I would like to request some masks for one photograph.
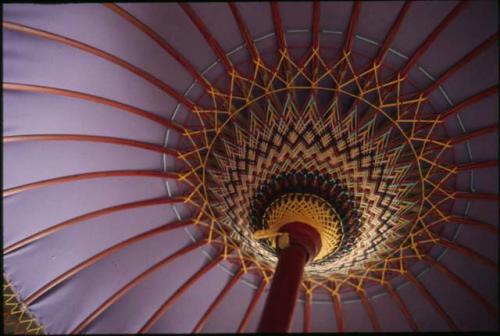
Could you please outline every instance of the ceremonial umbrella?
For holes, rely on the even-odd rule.
[[[279,325],[292,332],[498,330],[498,4],[494,1],[371,2],[287,2],[63,4],[7,4],[3,6],[3,120],[3,241],[5,325],[21,333],[100,333],[255,332],[267,317],[276,326],[279,313],[290,321]],[[297,285],[287,302],[268,294],[278,288]],[[296,268],[275,277],[277,262]],[[286,257],[294,247],[300,257]],[[308,236],[314,245],[296,241]],[[292,231],[291,224],[310,231]]]

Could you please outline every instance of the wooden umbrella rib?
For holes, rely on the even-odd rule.
[[[259,59],[259,53],[254,42],[253,41],[247,26],[245,24],[242,16],[237,6],[234,2],[229,2],[228,4],[234,17],[239,29],[242,36],[252,57],[253,61]]]
[[[475,260],[492,269],[498,271],[498,267],[497,263],[482,255],[470,249],[455,242],[453,242],[443,238],[439,238],[436,244],[438,244],[456,251]]]
[[[175,293],[168,298],[155,312],[141,328],[137,333],[147,333],[150,329],[161,317],[180,296],[187,290],[198,280],[212,269],[223,260],[223,256],[220,255],[204,266],[186,281],[181,287],[177,289]]]
[[[404,273],[404,275],[417,289],[421,294],[421,295],[425,297],[431,305],[445,321],[452,331],[459,331],[459,329],[455,323],[451,318],[436,300],[433,296],[413,275],[408,272]]]
[[[468,292],[480,303],[493,318],[495,318],[498,316],[498,312],[496,308],[487,301],[475,290],[462,279],[458,275],[451,271],[441,263],[435,260],[428,256],[425,256],[424,259],[425,260],[443,274],[447,277],[452,280]]]
[[[421,45],[417,49],[406,63],[402,69],[399,73],[401,77],[405,77],[410,70],[417,62],[424,53],[428,50],[431,45],[437,38],[441,32],[445,30],[449,25],[463,10],[468,3],[468,1],[466,0],[464,1],[460,1],[449,13],[427,37]]]
[[[153,40],[180,64],[207,90],[211,89],[210,85],[207,81],[186,58],[155,31],[125,9],[113,3],[105,3],[103,5],[133,25]]]
[[[113,107],[118,109],[144,118],[155,122],[161,125],[174,130],[183,134],[186,130],[184,127],[163,118],[155,114],[130,105],[126,104],[102,97],[81,92],[58,88],[45,86],[20,83],[4,82],[3,85],[3,90],[21,91],[47,94],[58,95],[90,101],[96,103]]]
[[[413,332],[419,332],[418,327],[407,307],[406,305],[398,293],[395,291],[390,283],[386,282],[384,286],[390,295],[396,303],[398,306],[408,324]]]
[[[476,220],[469,218],[454,215],[450,217],[448,222],[446,223],[454,223],[463,224],[468,226],[473,227],[491,232],[492,233],[498,234],[499,231],[497,226],[493,225],[494,224],[489,224]]]
[[[344,327],[342,309],[340,300],[340,296],[338,293],[332,295],[332,300],[334,305],[334,309],[337,326],[337,330],[339,333],[344,332]]]
[[[163,204],[171,204],[184,202],[184,197],[175,197],[171,198],[161,198],[151,199],[127,203],[109,207],[86,213],[49,227],[8,246],[3,248],[4,255],[11,253],[27,245],[54,233],[58,232],[62,229],[84,221],[121,211],[138,208]]]
[[[3,28],[43,38],[67,45],[84,51],[104,59],[133,73],[157,87],[184,105],[192,111],[195,107],[194,103],[176,91],[170,86],[161,80],[118,57],[104,51],[78,41],[56,34],[11,22],[3,21]]]
[[[457,166],[458,171],[470,170],[487,168],[496,167],[499,165],[499,160],[490,160],[488,161],[476,162],[461,164]]]
[[[424,91],[424,96],[427,96],[434,91],[448,79],[452,76],[459,70],[465,66],[469,63],[479,55],[494,44],[498,39],[498,32],[497,32],[491,36],[484,41],[482,43],[467,54],[456,63],[448,69],[435,81]]]
[[[468,192],[458,191],[454,193],[454,198],[459,199],[467,199],[472,200],[476,199],[483,200],[496,201],[500,201],[500,195],[496,194],[481,193],[473,192]]]
[[[30,134],[26,135],[22,135],[4,136],[3,139],[4,143],[24,142],[31,141],[76,141],[91,142],[106,143],[126,146],[139,148],[169,155],[177,158],[178,154],[175,150],[169,149],[159,145],[133,140],[120,138],[101,136],[74,134]]]
[[[495,85],[485,90],[467,98],[461,102],[441,114],[441,119],[444,120],[454,115],[460,111],[472,105],[477,103],[482,100],[498,92],[498,85]]]
[[[108,308],[116,302],[141,282],[158,270],[172,262],[178,258],[185,255],[194,250],[208,243],[206,239],[203,239],[181,249],[173,254],[163,259],[140,274],[117,291],[81,322],[76,328],[71,331],[71,334],[80,334],[86,328]]]
[[[279,3],[274,1],[272,1],[270,5],[271,5],[272,18],[273,20],[275,31],[278,41],[279,49],[284,51],[287,47],[286,41],[279,10]]]
[[[73,182],[83,180],[99,178],[118,177],[153,177],[165,179],[178,179],[180,174],[176,173],[144,170],[117,170],[115,171],[101,171],[84,173],[66,176],[62,176],[54,178],[30,183],[10,188],[3,191],[3,197],[11,196],[23,192],[60,184]]]
[[[199,333],[205,324],[212,313],[218,306],[224,298],[228,293],[245,273],[243,267],[226,285],[202,316],[194,328],[193,327],[192,333]]]
[[[396,19],[389,30],[384,40],[384,41],[372,63],[376,64],[382,62],[392,42],[399,31],[402,23],[408,12],[411,6],[412,2],[410,1],[405,1],[405,2],[400,10]]]
[[[498,132],[499,128],[499,127],[498,123],[497,125],[493,125],[482,128],[463,135],[456,137],[450,139],[452,145],[456,145],[475,138],[480,136],[495,132]]]
[[[359,289],[358,294],[364,307],[367,312],[369,318],[374,332],[380,332],[380,325],[375,313],[375,312],[372,306],[369,302],[364,291],[365,290],[360,290]]]
[[[237,330],[236,333],[243,333],[251,318],[258,302],[268,283],[264,280],[262,280],[258,288],[252,298],[251,302],[250,302]]]
[[[179,3],[179,5],[197,28],[216,55],[222,63],[227,73],[231,74],[233,70],[233,66],[227,57],[223,49],[207,28],[203,23],[196,13],[188,3]]]
[[[96,263],[104,258],[129,246],[132,244],[136,243],[148,238],[180,228],[194,224],[194,220],[187,220],[172,223],[168,223],[156,228],[127,239],[104,250],[82,262],[60,275],[43,286],[28,297],[24,301],[26,305],[30,305],[44,295],[49,291],[62,283],[78,273]]]
[[[361,6],[361,2],[356,0],[353,4],[349,21],[345,38],[343,50],[346,51],[350,51],[352,47],[352,43],[354,35],[354,32],[356,28],[359,17]]]
[[[313,5],[312,26],[312,48],[314,49],[318,49],[320,44],[320,16],[321,6],[319,1],[313,1],[312,7]]]

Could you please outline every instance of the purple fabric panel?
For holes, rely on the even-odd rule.
[[[156,32],[178,51],[183,55],[199,70],[201,70],[210,64],[215,60],[215,56],[206,42],[203,37],[178,4],[174,3],[147,3],[139,5],[128,3],[124,3],[120,5],[146,24]]]
[[[407,282],[397,288],[397,291],[412,316],[420,331],[449,331],[449,328],[446,323],[431,306],[425,297],[423,297],[416,287],[411,282]]]
[[[495,299],[498,297],[498,272],[479,263],[470,258],[452,250],[447,250],[440,260],[440,262],[457,275],[473,288],[489,302],[498,308],[498,300]]]
[[[499,220],[498,205],[493,202],[483,202],[475,200],[470,202],[472,205],[469,212],[470,217],[492,225],[498,227],[499,225]]]
[[[7,243],[18,240],[55,224],[89,212],[120,204],[163,197],[167,197],[164,186],[160,179],[142,179],[122,177],[109,179],[94,179],[76,183],[59,185],[52,188],[45,188],[18,194],[8,198],[4,205],[4,220],[12,224],[6,229],[4,238]]]
[[[257,328],[260,321],[268,294],[268,291],[270,287],[270,283],[260,297],[259,301],[258,302],[255,307],[254,311],[251,318],[248,323],[245,332],[252,333],[253,333],[257,332]]]
[[[473,95],[493,86],[498,84],[498,45],[494,45],[482,53],[459,71],[443,85],[444,88],[453,101],[457,103]]]
[[[419,1],[417,2],[412,2],[411,8],[401,25],[399,32],[394,39],[391,48],[397,50],[405,55],[409,55],[415,51],[418,47],[446,16],[458,2],[456,1]]]
[[[290,329],[289,329],[291,333],[302,333],[303,331],[304,315],[304,303],[302,302],[298,302],[297,300],[295,307],[291,324]]]
[[[121,110],[104,105],[78,99],[44,94],[23,93],[10,91],[4,91],[4,103],[8,108],[4,109],[4,135],[58,133],[65,133],[99,135],[132,139],[140,141],[161,144],[165,133],[165,127],[157,123]]]
[[[191,6],[199,17],[204,23],[213,37],[214,37],[226,52],[244,43],[243,39],[240,34],[236,21],[232,18],[232,13],[228,4],[223,2],[217,3],[192,3]]]
[[[180,333],[191,332],[194,327],[213,302],[217,296],[223,289],[231,277],[230,275],[219,267],[215,267],[196,281],[175,303],[150,330],[151,333]],[[223,326],[218,325],[215,331],[222,332]]]
[[[43,317],[42,322],[46,324],[50,333],[67,333],[75,327],[87,316],[114,293],[135,277],[152,265],[182,247],[187,245],[187,240],[182,231],[178,230],[157,236],[151,239],[139,243],[108,257],[79,274],[45,297],[33,306],[34,313]],[[107,323],[112,323],[112,332],[122,332],[135,330],[136,326],[132,327],[128,323],[133,323],[135,314],[130,312],[137,305],[117,304],[125,309],[118,321],[112,318],[106,319]],[[170,282],[162,281],[158,286],[151,288],[161,300],[159,293],[175,289],[175,284],[183,281],[183,278],[176,278]],[[151,305],[140,304],[142,311],[147,314],[148,308],[152,310],[156,307],[153,302]],[[173,275],[177,276],[178,272],[172,272],[172,268],[167,267],[161,271],[167,270]],[[72,300],[67,299],[72,296]]]
[[[312,21],[313,5],[311,2],[298,1],[296,2],[283,2],[279,4],[281,20],[282,20],[282,25],[284,30],[293,29],[306,29],[311,30],[312,25]],[[310,34],[306,34],[306,35],[310,41],[311,36]]]
[[[157,271],[143,281],[131,290],[122,298],[103,313],[86,331],[88,333],[133,333],[138,331],[162,304],[192,275],[206,263],[206,258],[198,249],[178,259]],[[167,245],[186,246],[186,244],[180,245],[174,242],[164,241],[164,249]],[[172,253],[165,252],[164,257]],[[178,237],[172,237],[174,241]]]
[[[382,1],[372,2],[368,1],[361,4],[360,11],[355,33],[362,36],[376,41],[380,44],[382,44],[390,28],[396,19],[403,4],[403,2],[397,1]],[[356,40],[355,47],[357,47],[362,43],[367,43]]]
[[[492,95],[484,99],[463,109],[457,114],[463,122],[467,132],[493,125],[498,123],[498,99],[496,95]],[[450,136],[460,136],[463,132],[459,124],[457,117],[451,117],[446,120],[446,126]]]
[[[267,34],[274,32],[274,25],[272,20],[271,11],[271,7],[269,3],[261,2],[241,2],[236,4],[239,10],[245,24],[247,26],[252,38],[258,38]]]
[[[227,294],[224,299],[214,311],[202,330],[202,332],[211,333],[221,332],[228,333],[233,333],[237,330],[252,299],[255,289],[244,283],[240,279]]]
[[[150,332],[155,333],[190,333],[218,295],[223,289],[230,279],[230,275],[219,267],[215,267],[197,280],[191,288],[180,297],[175,303],[162,317],[153,327]],[[224,321],[218,320],[216,331],[220,332],[224,332]],[[229,316],[225,316],[225,320],[231,322],[232,320]],[[228,330],[230,332],[235,330]]]
[[[491,319],[484,309],[477,301],[477,300],[462,288],[442,275],[439,271],[432,269],[424,273],[420,278],[421,283],[426,287],[452,319],[461,330],[494,330],[497,326],[495,321]],[[446,282],[445,286],[441,285]]]
[[[165,81],[179,90],[185,89],[190,81],[190,77],[177,62],[172,59],[152,40],[132,25],[110,10],[99,4],[72,4],[70,5],[13,5],[8,7],[4,14],[4,19],[24,24],[72,38],[118,56]],[[124,93],[132,94],[134,90],[127,92],[125,89]]]
[[[498,236],[494,234],[486,234],[480,230],[463,225],[460,230],[456,237],[455,241],[461,245],[465,246],[478,253],[498,263]]]
[[[384,289],[381,293],[373,297],[371,297],[370,302],[375,312],[381,328],[381,330],[392,332],[401,331],[411,331],[402,313],[394,300]]]
[[[347,301],[347,303],[343,297],[342,300],[342,314],[344,321],[344,330],[347,332],[372,332],[373,330],[371,323],[365,308],[357,295],[356,296],[357,301]]]
[[[175,216],[168,206],[151,209],[142,209],[132,210],[80,223],[44,238],[26,248],[5,257],[5,265],[7,270],[11,270],[23,283],[23,287],[19,289],[23,298],[29,295],[46,283],[65,271],[103,250],[129,238],[164,224],[177,221]],[[30,276],[34,272],[38,273],[37,277]]]
[[[311,332],[328,332],[337,331],[337,328],[335,314],[333,301],[330,303],[325,303],[317,304],[315,303],[311,304]]]
[[[25,55],[31,55],[28,59],[23,58],[6,57],[4,63],[6,67],[4,74],[4,81],[50,86],[78,91],[111,99],[139,107],[154,113],[165,115],[166,107],[174,105],[174,100],[165,92],[134,74],[103,59],[77,49],[43,39],[16,32],[6,32],[4,41],[8,44],[7,50]]]
[[[438,75],[458,61],[465,55],[497,31],[498,27],[498,3],[494,1],[484,1],[480,0],[471,2],[467,6],[450,24],[438,37],[433,43],[428,51],[424,54],[419,62],[432,74]],[[492,62],[487,65],[491,66]]]
[[[350,17],[353,3],[349,1],[345,1],[333,2],[327,1],[321,3],[321,11],[320,15],[321,29],[333,30],[345,32],[347,30],[348,24]]]
[[[4,145],[4,162],[3,162],[5,186],[15,186],[26,183],[61,176],[94,171],[121,170],[127,169],[150,170],[161,171],[161,154],[136,148],[102,143],[95,143],[55,141],[53,142],[36,142],[14,143]]]

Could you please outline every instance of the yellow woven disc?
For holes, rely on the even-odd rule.
[[[276,232],[284,225],[288,223],[298,221],[309,225],[316,229],[320,235],[322,246],[314,261],[320,260],[330,254],[336,251],[343,239],[343,229],[339,215],[331,205],[321,198],[312,194],[290,193],[280,197],[271,204],[267,209],[264,215],[264,223],[270,231]],[[274,247],[274,239],[272,243]]]

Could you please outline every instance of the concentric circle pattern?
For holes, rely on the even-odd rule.
[[[307,2],[20,5],[4,5],[4,262],[8,291],[3,295],[9,321],[16,320],[20,333],[99,333],[254,332],[278,261],[273,240],[282,225],[297,220],[312,226],[321,234],[322,250],[306,267],[291,331],[411,331],[498,330],[498,32],[497,3],[493,1]]]

